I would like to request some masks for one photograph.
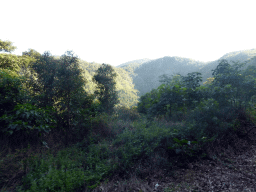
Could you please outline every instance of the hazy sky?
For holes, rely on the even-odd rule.
[[[255,5],[255,0],[151,0],[64,0],[6,0],[1,2],[0,40],[10,40],[18,49],[13,53],[19,55],[30,48],[34,49],[41,53],[48,50],[54,55],[62,55],[68,50],[73,50],[78,57],[88,62],[107,63],[115,66],[133,60],[146,58],[154,59],[166,56],[177,56],[189,58],[201,61],[210,61],[215,60],[229,52],[242,50],[256,48]]]

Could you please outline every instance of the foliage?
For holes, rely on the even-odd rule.
[[[32,82],[33,87],[34,97],[38,106],[46,107],[47,106],[53,106],[54,102],[56,101],[56,97],[55,84],[58,61],[53,58],[49,52],[46,52],[36,60],[33,64],[33,69],[35,70],[36,74],[36,81]]]
[[[106,160],[101,160],[100,154],[107,154],[107,148],[99,148],[96,147],[87,154],[75,148],[69,148],[58,152],[57,156],[48,155],[41,158],[34,159],[33,161],[29,160],[29,166],[30,170],[28,174],[23,178],[23,184],[18,191],[41,191],[45,190],[50,191],[73,191],[82,187],[86,184],[88,188],[94,188],[104,175],[108,174],[110,167],[109,163],[106,162]]]
[[[0,69],[0,117],[5,114],[7,114],[14,109],[15,106],[20,103],[22,99],[20,94],[22,89],[22,78],[18,76],[15,72],[5,69]]]
[[[115,88],[118,94],[118,97],[119,103],[114,106],[122,106],[129,107],[134,106],[137,104],[138,100],[138,95],[137,97],[138,92],[134,87],[133,78],[132,80],[131,74],[122,68],[112,66],[114,70],[117,75],[115,78],[115,82],[116,82]],[[93,77],[96,73],[96,72],[101,65],[102,64],[94,63],[96,62],[89,63],[85,61],[81,60],[79,60],[79,65],[83,70],[83,75],[87,80],[87,82],[85,86],[84,86],[87,93],[92,94],[96,91],[97,87],[97,82],[93,81]]]
[[[158,81],[167,85],[173,86],[178,84],[180,86],[184,85],[183,84],[182,76],[179,74],[173,75],[172,74],[170,78],[169,76],[165,74],[158,77],[161,79]]]
[[[18,162],[26,174],[23,178],[19,191],[74,191],[94,188],[105,178],[114,173],[124,174],[130,171],[137,174],[144,165],[150,168],[170,168],[173,164],[193,160],[201,155],[203,145],[230,132],[237,133],[241,125],[239,121],[239,114],[243,106],[250,106],[248,111],[255,122],[254,98],[256,94],[255,87],[256,68],[252,66],[243,71],[239,69],[245,64],[236,63],[231,66],[226,60],[222,60],[213,72],[213,76],[205,84],[200,86],[202,80],[201,73],[195,72],[189,73],[185,76],[177,75],[171,78],[167,75],[160,76],[162,85],[141,97],[137,108],[128,108],[136,102],[136,92],[129,76],[122,70],[116,69],[108,65],[84,64],[92,67],[82,71],[78,58],[71,51],[58,58],[52,56],[47,52],[42,55],[31,48],[21,56],[17,56],[9,54],[0,54],[0,112],[1,134],[12,139],[13,143],[21,141],[22,146],[26,141],[43,140],[39,137],[43,132],[51,134],[51,130],[58,127],[54,134],[61,138],[65,136],[66,148],[53,155],[42,155],[38,157],[31,156]],[[67,142],[76,144],[79,149],[75,148],[69,149]],[[90,95],[86,90],[95,88],[97,83],[96,91],[90,90]],[[130,69],[135,76],[136,70]],[[90,86],[85,84],[90,81]],[[141,66],[137,71],[144,68]],[[118,101],[123,104],[118,105]]]
[[[185,76],[177,75],[173,77],[173,79],[166,76],[162,76],[160,81],[166,83],[162,85],[141,97],[138,106],[138,111],[152,117],[153,116],[169,116],[172,120],[177,121],[175,120],[181,121],[181,117],[189,110],[193,110],[201,100],[214,99],[222,106],[242,106],[240,105],[248,106],[250,99],[251,101],[252,96],[256,94],[254,87],[255,87],[255,79],[249,74],[253,74],[254,68],[250,67],[245,71],[238,70],[246,64],[235,63],[232,67],[226,60],[221,60],[217,68],[213,72],[214,77],[211,79],[211,83],[205,84],[205,86],[200,86],[200,82],[202,81],[201,74],[197,72],[189,73]]]
[[[131,77],[128,73],[128,72],[121,68],[115,68],[113,67],[117,75],[115,79],[116,81],[116,90],[118,93],[118,97],[119,103],[115,106],[121,106],[128,107],[128,108],[136,105],[139,97],[137,96],[138,92],[134,87],[133,81]]]
[[[215,138],[207,139],[205,137],[199,140],[191,140],[192,138],[187,131],[187,127],[180,124],[174,124],[172,123],[169,127],[165,127],[155,122],[153,122],[147,129],[145,124],[141,121],[136,123],[134,130],[125,129],[123,133],[119,134],[117,138],[113,142],[113,146],[120,146],[114,152],[119,160],[119,165],[118,169],[120,173],[128,172],[132,170],[134,172],[133,166],[139,161],[147,162],[147,166],[157,168],[163,167],[166,168],[174,164],[177,158],[185,159],[196,158],[200,154],[201,156],[201,145],[202,143],[211,141]],[[162,152],[158,159],[151,158],[154,156],[154,153]],[[168,154],[167,156],[163,156],[164,154]]]
[[[124,171],[126,170],[130,170],[133,165],[140,159],[146,159],[150,157],[154,152],[157,148],[161,148],[166,149],[167,145],[171,143],[167,143],[163,142],[165,141],[171,142],[172,135],[177,135],[171,131],[173,127],[167,129],[163,129],[153,124],[149,128],[145,129],[145,124],[137,124],[135,129],[132,131],[127,129],[121,134],[117,137],[113,143],[113,146],[120,146],[115,153],[119,159],[120,165],[119,169]]]
[[[155,89],[140,98],[140,101],[138,105],[138,111],[142,113],[147,114],[150,116],[166,115],[170,117],[177,113],[174,111],[179,111],[185,113],[187,110],[187,108],[195,107],[194,102],[199,102],[203,96],[201,92],[198,87],[200,86],[199,83],[201,80],[200,73],[190,73],[185,77],[178,75],[173,77],[177,79],[169,79],[161,80],[166,83]],[[165,78],[167,77],[162,77]]]
[[[213,77],[210,77],[206,79],[208,80],[203,83],[205,85],[211,85],[214,79]]]
[[[37,75],[37,80],[33,84],[34,97],[34,101],[37,106],[44,107],[49,106],[54,108],[56,112],[54,115],[56,117],[58,128],[61,128],[64,132],[66,143],[68,143],[68,135],[71,136],[71,129],[73,129],[75,135],[79,133],[79,129],[83,129],[85,124],[81,122],[86,120],[86,115],[89,115],[88,109],[90,109],[93,101],[93,96],[88,95],[85,91],[84,88],[86,81],[82,74],[84,74],[78,63],[78,59],[73,52],[68,51],[58,59],[54,58],[49,52],[45,52],[42,56],[39,56],[37,52],[30,50],[30,52],[23,54],[28,54],[36,58],[35,62],[33,64],[33,68]]]
[[[29,49],[28,51],[22,52],[22,55],[26,55],[33,58],[37,59],[42,55],[40,53],[33,49]]]
[[[59,107],[58,108],[61,113],[65,112],[67,113],[66,115],[68,126],[70,126],[70,122],[73,117],[72,112],[79,107],[79,101],[81,100],[77,99],[82,95],[86,96],[86,94],[83,88],[84,85],[86,81],[85,80],[82,76],[82,70],[79,68],[78,63],[78,59],[74,55],[72,52],[67,52],[66,54],[61,57],[59,65],[57,67],[56,75],[56,79],[54,82],[55,96],[57,97],[56,101],[59,103],[55,104]]]
[[[182,77],[184,85],[186,88],[194,90],[195,89],[200,86],[200,82],[202,81],[201,73],[195,72],[191,72],[193,73],[188,73],[187,76],[183,77]]]
[[[115,80],[116,74],[111,66],[106,64],[101,64],[103,65],[99,68],[94,76],[94,80],[97,84],[97,88],[98,88],[95,92],[96,95],[101,104],[101,108],[100,111],[102,112],[104,111],[108,113],[113,113],[114,107],[118,102],[118,96],[117,92],[115,88],[116,83]]]
[[[148,93],[146,93],[146,94],[140,97],[138,105],[138,112],[140,113],[147,114],[148,109],[150,108],[152,104],[152,100],[150,96],[151,96],[152,92]]]
[[[226,60],[221,60],[220,63],[214,71],[213,69],[214,80],[211,86],[210,87],[212,90],[212,97],[216,100],[222,105],[226,105],[229,104],[235,106],[240,106],[240,108],[242,104],[246,106],[250,100],[252,96],[256,94],[254,87],[255,87],[255,79],[247,74],[252,73],[253,68],[249,66],[246,70],[242,71],[238,69],[242,67],[246,64],[245,63],[239,64],[241,63],[236,63],[231,66]]]
[[[120,119],[124,120],[128,120],[128,119],[132,121],[138,120],[140,117],[140,115],[135,108],[129,109],[125,107],[120,107],[116,109],[116,113]]]
[[[8,114],[4,114],[0,119],[6,126],[1,131],[5,133],[9,133],[11,135],[20,130],[22,130],[28,134],[35,130],[39,132],[45,132],[47,133],[54,127],[55,121],[50,115],[51,115],[51,109],[48,108],[40,109],[30,104],[17,104],[12,112]]]
[[[15,55],[9,54],[0,54],[0,68],[4,69],[8,69],[12,71],[15,71],[17,74],[20,69],[20,59],[19,59],[20,57]]]
[[[0,51],[11,52],[15,50],[17,48],[11,44],[13,43],[9,41],[4,41],[0,40]]]
[[[203,137],[207,137],[209,138],[217,135],[221,135],[231,129],[237,117],[237,110],[235,107],[229,106],[220,108],[219,105],[220,106],[218,102],[213,99],[207,99],[209,100],[204,100],[200,102],[198,106],[192,111],[189,113],[185,123],[188,128],[188,132],[187,134],[192,136],[197,140],[201,140],[199,139]]]

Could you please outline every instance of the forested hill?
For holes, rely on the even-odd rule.
[[[230,61],[236,61],[243,62],[248,61],[247,66],[252,64],[256,65],[256,49],[252,49],[250,50],[246,50],[228,53],[216,60],[211,62],[202,62],[191,59],[178,57],[168,57],[168,56],[154,60],[146,59],[135,60],[124,63],[116,67],[112,66],[117,73],[116,86],[118,93],[121,106],[133,106],[137,104],[139,97],[161,85],[159,77],[165,74],[169,75],[173,75],[178,73],[185,76],[189,73],[194,72],[199,72],[202,74],[203,80],[201,84],[207,80],[207,78],[212,77],[212,70],[216,68],[219,63],[218,60],[223,59],[227,59],[231,65],[233,63]],[[94,76],[96,70],[102,65],[96,62],[91,63],[81,60],[79,61],[80,65],[84,70],[87,81],[86,88],[87,92],[92,94],[96,88],[96,84],[92,80],[93,74]]]
[[[177,57],[164,57],[157,59],[153,60],[149,60],[145,62],[141,63],[136,63],[136,60],[132,63],[128,63],[125,65],[119,65],[118,67],[122,68],[129,72],[132,78],[135,85],[135,90],[136,88],[139,92],[139,96],[143,95],[148,92],[152,90],[153,88],[157,88],[160,85],[159,80],[159,76],[163,75],[164,74],[172,74],[179,73],[182,75],[199,70],[199,68],[206,64],[206,63],[185,58]]]
[[[212,77],[212,71],[210,71],[214,69],[218,66],[219,62],[218,61],[222,59],[226,59],[232,66],[233,62],[238,62],[242,63],[247,62],[247,64],[242,68],[240,69],[245,69],[247,66],[256,64],[256,49],[251,49],[249,50],[245,50],[241,51],[231,52],[226,54],[220,58],[214,61],[207,63],[207,65],[206,65],[201,68],[200,68],[198,72],[202,73],[203,81],[204,82],[208,79],[206,78]]]
[[[142,59],[130,61],[117,66],[117,68],[121,68],[127,71],[130,75],[134,76],[135,74],[134,75],[134,70],[138,68],[138,67],[144,63],[148,62],[151,60],[149,59],[145,58],[147,59]]]
[[[130,61],[127,62],[119,65],[116,67],[120,67],[125,68],[126,66],[130,66],[133,65],[138,66],[146,62],[150,61],[150,59],[146,58],[145,59],[141,59]]]
[[[187,73],[198,72],[202,73],[203,81],[202,83],[206,81],[208,77],[212,77],[212,72],[211,70],[216,68],[219,63],[218,60],[223,59],[227,59],[231,65],[233,60],[234,61],[244,62],[249,60],[256,56],[256,49],[249,49],[251,50],[246,50],[228,53],[212,62],[205,62],[197,61],[192,59],[177,57],[168,57],[168,56],[161,58],[153,60],[137,60],[120,65],[116,68],[122,68],[128,72],[133,79],[133,83],[135,84],[135,88],[139,91],[138,95],[141,96],[155,88],[156,88],[161,84],[159,81],[159,76],[165,74],[169,75],[173,75],[178,73],[182,75],[187,75]],[[247,66],[253,63],[253,61],[249,61]]]
[[[138,100],[137,92],[138,92],[134,87],[133,79],[132,78],[129,74],[128,72],[121,68],[117,68],[113,67],[117,75],[116,80],[116,89],[118,92],[118,96],[120,101],[120,105],[130,107],[130,106],[134,106],[137,104]],[[87,82],[85,86],[87,92],[91,94],[93,94],[96,88],[96,84],[92,81],[92,79],[97,69],[102,65],[98,63],[89,63],[85,61],[79,59],[79,63],[81,67],[84,71],[84,75],[87,80]]]

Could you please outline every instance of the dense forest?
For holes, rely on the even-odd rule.
[[[53,57],[49,51],[41,54],[32,48],[18,56],[11,53],[16,47],[9,41],[0,41],[0,111],[0,191],[149,191],[218,191],[238,189],[240,191],[247,189],[256,190],[255,185],[256,172],[255,167],[255,154],[237,161],[239,151],[245,151],[256,144],[255,130],[256,116],[256,63],[255,50],[236,52],[225,55],[217,61],[205,63],[184,58],[174,57],[165,57],[154,60],[145,59],[128,62],[117,67],[106,64],[90,63],[80,60],[71,50],[59,57]],[[209,164],[210,162],[219,168],[214,170]],[[215,182],[205,181],[211,177]],[[247,167],[239,167],[247,162]],[[241,173],[246,180],[242,182]]]

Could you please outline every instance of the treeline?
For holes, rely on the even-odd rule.
[[[163,84],[156,89],[154,89],[150,92],[142,96],[138,105],[138,111],[143,114],[147,115],[148,119],[156,118],[165,118],[172,121],[186,122],[188,124],[192,125],[194,121],[195,126],[205,126],[199,130],[201,131],[206,128],[219,126],[219,122],[225,122],[224,118],[229,118],[227,117],[233,114],[228,112],[238,109],[250,107],[254,105],[254,100],[256,93],[256,66],[249,66],[244,70],[240,69],[247,63],[242,63],[234,62],[233,65],[229,64],[227,60],[221,60],[215,70],[212,70],[213,77],[208,79],[203,85],[199,85],[202,80],[201,73],[195,72],[186,74],[188,76],[182,76],[178,74],[171,77],[164,75],[160,77]],[[230,119],[235,120],[237,116],[234,116]]]
[[[21,56],[5,53],[0,54],[0,120],[1,128],[0,137],[10,138],[10,143],[26,143],[26,141],[33,141],[37,142],[42,133],[47,133],[53,128],[62,130],[65,137],[66,145],[68,145],[70,136],[75,134],[79,137],[85,131],[84,126],[89,116],[94,116],[101,113],[113,114],[115,105],[119,103],[115,79],[117,75],[112,67],[106,64],[102,64],[97,70],[93,78],[96,88],[94,94],[86,93],[85,88],[87,81],[79,64],[79,59],[75,56],[73,52],[68,51],[59,58],[55,58],[48,52],[41,54],[31,48],[29,51],[23,52]],[[0,51],[11,52],[16,48],[8,41],[0,41]]]

